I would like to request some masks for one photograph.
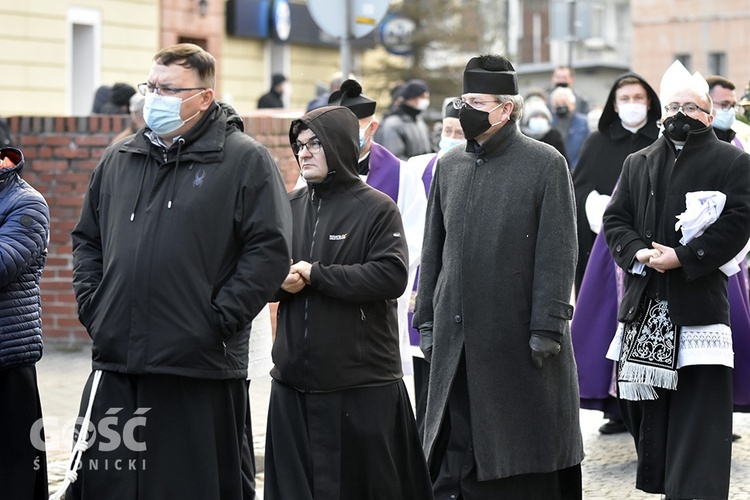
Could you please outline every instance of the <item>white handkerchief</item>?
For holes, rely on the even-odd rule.
[[[675,218],[679,219],[675,225],[675,231],[682,230],[681,244],[685,245],[694,238],[701,236],[708,227],[716,221],[723,210],[726,202],[726,195],[719,191],[698,191],[686,193],[686,210]],[[720,267],[720,268],[728,277],[740,271],[739,264],[743,260],[750,249],[750,240],[736,257]]]

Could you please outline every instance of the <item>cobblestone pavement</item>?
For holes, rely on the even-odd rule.
[[[90,372],[90,348],[65,349],[54,346],[47,346],[43,358],[37,366],[47,440],[50,492],[55,491],[62,479],[67,463],[72,437],[73,423],[77,415],[82,388]],[[631,436],[625,434],[604,436],[598,433],[598,428],[604,421],[601,413],[587,410],[581,410],[581,421],[586,457],[582,465],[583,474],[584,496],[585,500],[641,500],[658,499],[660,495],[649,495],[634,489],[636,457]],[[750,414],[735,414],[734,431],[743,437],[734,443],[730,492],[730,500],[750,500]],[[259,499],[262,499],[263,472],[262,467],[270,376],[252,381],[250,391],[255,449],[259,459],[258,487]],[[407,376],[407,387],[412,387],[412,380]]]

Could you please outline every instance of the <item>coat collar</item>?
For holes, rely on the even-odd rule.
[[[506,124],[491,136],[481,145],[472,139],[467,141],[467,145],[466,152],[472,153],[481,156],[492,156],[508,148],[522,133],[518,130],[517,122],[513,120],[509,120]]]

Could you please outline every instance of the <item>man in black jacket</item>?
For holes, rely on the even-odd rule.
[[[627,157],[618,186],[604,215],[603,229],[612,256],[625,273],[624,293],[618,316],[621,325],[608,355],[618,361],[617,373],[621,412],[636,445],[638,457],[636,487],[650,493],[666,493],[667,498],[728,498],[731,457],[733,352],[727,286],[728,264],[735,260],[750,236],[750,155],[718,139],[712,129],[712,104],[706,82],[698,73],[692,75],[676,60],[662,79],[660,95],[665,111],[663,115],[664,135],[648,147]],[[702,213],[706,215],[706,222],[689,230]],[[702,200],[703,207],[694,204],[693,199]]]
[[[294,224],[291,268],[276,297],[279,301],[277,334],[273,350],[274,367],[268,418],[264,497],[269,500],[342,498],[432,499],[431,488],[411,406],[402,378],[397,319],[397,299],[406,289],[408,274],[407,246],[398,207],[389,196],[365,184],[358,174],[359,130],[357,118],[347,107],[331,106],[314,109],[290,125],[290,141],[307,185],[289,193]]]
[[[285,278],[290,259],[291,215],[280,173],[267,150],[242,132],[242,122],[232,109],[214,101],[215,58],[194,44],[178,44],[156,53],[147,82],[138,86],[145,97],[145,129],[110,146],[93,173],[78,223],[73,232],[73,285],[79,307],[79,317],[93,339],[93,367],[95,371],[83,394],[81,415],[90,411],[90,423],[108,437],[90,442],[78,472],[79,478],[65,498],[165,498],[244,499],[241,474],[242,446],[248,402],[246,383],[250,323]]]

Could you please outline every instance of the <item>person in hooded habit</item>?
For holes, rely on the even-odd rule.
[[[618,180],[624,160],[628,155],[653,143],[658,135],[657,122],[661,115],[660,101],[652,87],[639,75],[629,72],[618,76],[612,86],[596,130],[584,142],[578,164],[572,175],[577,203],[577,231],[579,251],[575,285],[576,297],[576,310],[570,327],[578,369],[582,408],[603,411],[607,421],[598,430],[603,434],[613,434],[627,431],[620,415],[616,400],[610,393],[614,365],[604,356],[616,330],[616,314],[611,314],[618,304],[614,281],[607,280],[615,271],[610,257],[602,267],[599,262],[588,270],[587,265],[595,237],[600,231],[603,213]],[[581,285],[584,279],[584,272],[588,273],[589,286],[582,290]],[[601,277],[593,276],[600,271]]]
[[[267,500],[346,499],[432,499],[431,485],[410,402],[402,377],[396,303],[408,283],[408,249],[397,204],[387,195],[365,184],[358,174],[359,141],[357,116],[344,106],[328,106],[311,111],[291,123],[289,138],[307,185],[289,193],[294,222],[292,263],[287,277],[274,298],[279,301],[267,429],[264,494]]]
[[[664,493],[668,499],[727,499],[729,492],[732,439],[732,382],[734,359],[727,277],[740,271],[736,261],[743,258],[750,233],[750,155],[718,139],[712,128],[712,104],[707,83],[699,73],[691,74],[676,60],[662,78],[659,95],[664,110],[662,117],[664,132],[653,144],[629,156],[624,163],[620,180],[603,217],[603,232],[613,258],[624,273],[624,293],[617,316],[620,324],[607,356],[617,362],[617,386],[621,413],[637,449],[636,488],[651,493]]]
[[[453,148],[440,158],[431,185],[413,325],[420,331],[422,351],[431,365],[425,425],[424,445],[436,499],[484,500],[489,498],[580,499],[582,495],[581,464],[584,454],[580,428],[578,382],[569,331],[573,308],[570,302],[576,261],[575,206],[572,183],[565,158],[552,147],[522,134],[517,125],[524,107],[513,65],[502,56],[484,55],[470,59],[463,73],[463,94],[456,104],[467,146]]]

